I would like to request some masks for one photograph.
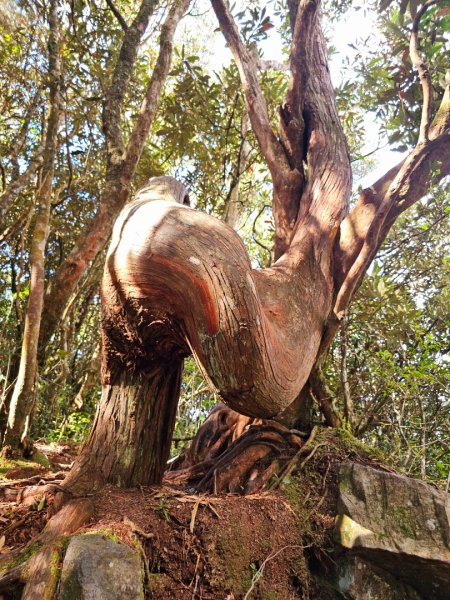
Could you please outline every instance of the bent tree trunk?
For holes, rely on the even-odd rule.
[[[288,1],[291,18],[291,78],[285,103],[281,108],[279,133],[273,132],[253,57],[244,44],[225,0],[211,0],[219,22],[237,64],[252,128],[272,176],[276,263],[270,268],[254,271],[240,237],[229,226],[211,216],[188,208],[186,189],[172,178],[153,178],[125,208],[115,226],[102,283],[103,329],[103,394],[94,428],[67,481],[67,485],[81,488],[89,480],[88,488],[109,481],[123,485],[157,483],[163,470],[173,426],[182,358],[192,352],[211,386],[228,406],[244,415],[266,419],[283,413],[283,422],[290,425],[312,393],[331,425],[339,422],[327,404],[327,394],[320,380],[320,357],[324,355],[367,268],[397,216],[425,193],[435,158],[440,162],[440,178],[450,172],[448,90],[426,140],[422,140],[404,161],[375,184],[347,217],[351,185],[351,166],[327,64],[327,49],[319,21],[320,2],[305,0]],[[264,442],[273,443],[279,432],[276,428]]]
[[[164,177],[153,179],[123,211],[115,227],[106,263],[102,287],[103,327],[103,393],[92,432],[67,481],[68,486],[81,487],[85,480],[101,485],[107,481],[123,485],[149,484],[160,480],[168,454],[178,396],[182,358],[192,352],[210,383],[225,402],[235,410],[250,416],[267,418],[279,413],[293,402],[306,382],[316,358],[332,299],[330,277],[315,258],[312,244],[301,243],[302,251],[270,269],[253,270],[243,243],[235,232],[223,222],[186,206],[187,190],[173,178]]]

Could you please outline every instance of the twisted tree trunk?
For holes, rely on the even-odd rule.
[[[147,484],[160,479],[170,446],[164,444],[157,458],[155,453],[162,440],[170,440],[177,400],[181,359],[192,351],[210,384],[230,407],[243,414],[267,418],[279,413],[294,401],[307,381],[316,359],[332,299],[331,269],[324,269],[322,256],[316,258],[313,245],[307,238],[279,265],[259,271],[252,269],[247,253],[239,237],[227,224],[187,206],[187,190],[173,178],[164,177],[153,179],[123,211],[115,226],[102,284],[103,328],[103,393],[93,431],[67,482],[73,488],[81,480],[111,481],[125,485]],[[144,459],[142,447],[148,448]]]
[[[336,108],[327,62],[326,46],[319,22],[319,3],[314,0],[288,1],[292,27],[291,80],[281,117],[279,136],[272,130],[253,57],[242,41],[225,1],[211,0],[219,22],[239,68],[250,122],[273,178],[276,263],[268,269],[253,270],[241,239],[226,223],[187,207],[187,190],[172,178],[154,178],[122,212],[117,222],[107,259],[102,287],[103,319],[103,392],[95,426],[66,484],[81,489],[84,481],[95,487],[109,480],[126,486],[160,481],[171,435],[182,358],[192,352],[212,388],[229,407],[249,417],[279,419],[290,427],[306,414],[313,398],[318,402],[329,425],[340,425],[321,377],[321,361],[374,255],[398,215],[426,192],[434,159],[440,154],[440,178],[450,172],[448,156],[450,110],[447,92],[435,121],[407,159],[362,194],[361,200],[347,217],[352,174],[345,139]],[[265,482],[275,464],[266,451],[267,446],[289,456],[301,442],[294,436],[286,446],[280,441],[280,425],[270,425],[251,435],[259,449],[251,451],[246,440],[239,443],[244,453],[241,471],[251,477],[251,460],[269,465],[257,478]],[[231,460],[223,458],[226,471],[237,461],[234,448]],[[240,474],[231,487],[244,485]],[[152,456],[140,454],[141,443]],[[215,477],[208,476],[208,490]]]

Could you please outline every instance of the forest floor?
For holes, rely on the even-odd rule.
[[[36,453],[31,460],[10,460],[0,457],[0,485],[5,486],[12,490],[21,488],[27,485],[35,485],[48,479],[56,477],[62,479],[66,471],[68,471],[78,451],[78,445],[73,443],[51,443],[35,442]],[[39,499],[31,504],[15,502],[4,496],[0,495],[0,556],[24,545],[42,530],[49,517],[45,501],[40,504]]]
[[[283,491],[267,492],[245,496],[228,494],[220,496],[201,495],[167,485],[128,490],[108,486],[90,498],[94,506],[93,516],[77,533],[97,533],[132,546],[141,554],[145,568],[146,597],[164,599],[203,599],[232,600],[236,599],[287,600],[297,598],[326,600],[329,594],[323,589],[315,591],[315,583],[308,573],[315,563],[333,562],[327,555],[333,545],[333,534],[337,489],[336,479],[339,465],[349,454],[340,441],[330,440],[314,455],[301,473],[285,483]],[[39,534],[52,514],[51,505],[47,507],[45,498],[34,497],[32,503],[16,502],[13,496],[0,498],[0,559],[23,547]],[[61,479],[77,453],[74,445],[39,444],[39,464],[25,461],[12,465],[0,464],[0,489],[12,489]],[[377,462],[374,458],[352,451],[353,457],[364,462]]]

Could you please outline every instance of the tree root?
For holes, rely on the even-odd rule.
[[[301,452],[304,443],[298,432],[292,431],[277,422],[269,420],[254,420],[243,416],[220,404],[211,414],[197,433],[191,446],[164,476],[167,483],[193,487],[197,492],[250,494],[264,489],[273,478],[279,478],[284,471]]]
[[[188,449],[175,459],[169,466],[169,471],[179,471],[216,459],[226,451],[232,443],[242,435],[250,426],[263,423],[263,420],[245,416],[238,413],[222,403],[213,408],[213,409],[204,423],[199,429]]]

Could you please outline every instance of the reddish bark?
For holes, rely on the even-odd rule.
[[[243,416],[222,404],[218,404],[200,428],[187,451],[176,460],[165,474],[164,481],[171,484],[194,486],[198,491],[214,493],[239,493],[248,494],[261,490],[273,476],[280,473],[303,446],[303,442],[297,432],[292,432],[279,423],[269,420],[262,421]]]

